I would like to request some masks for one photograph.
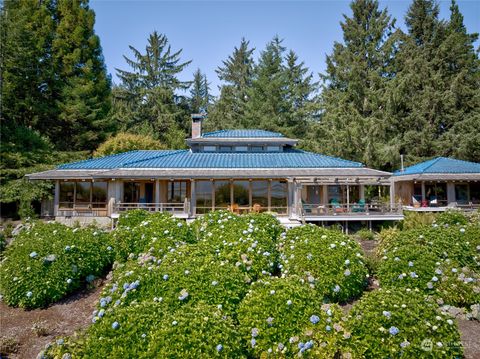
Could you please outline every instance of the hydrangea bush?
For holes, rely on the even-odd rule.
[[[283,230],[276,218],[267,214],[255,214],[244,216],[236,216],[228,212],[213,212],[195,221],[192,225],[197,235],[199,247],[205,252],[215,255],[218,260],[230,263],[247,273],[250,280],[254,280],[263,275],[271,275],[275,270],[278,261],[277,244],[277,238]]]
[[[243,358],[243,348],[232,319],[215,306],[211,306],[201,303],[185,306],[173,312],[169,312],[163,303],[146,302],[116,309],[113,317],[106,317],[89,327],[86,333],[72,340],[61,338],[46,352],[46,357],[55,358],[73,357],[98,358]]]
[[[142,210],[135,210],[121,215],[118,228],[111,233],[112,241],[115,245],[117,256],[117,260],[124,261],[130,256],[134,257],[140,253],[146,251],[148,246],[149,248],[153,247],[157,255],[165,253],[171,248],[179,244],[190,243],[194,242],[195,238],[193,232],[184,220],[175,218],[166,213],[157,213],[151,214]]]
[[[253,357],[262,358],[270,355],[274,357],[292,357],[313,355],[312,353],[322,357],[333,357],[337,351],[338,338],[344,333],[339,333],[338,327],[342,311],[336,304],[323,304],[320,296],[301,279],[293,275],[288,278],[274,278],[256,281],[252,286],[250,291],[242,302],[238,311],[239,330],[247,346],[249,352]]]
[[[321,297],[325,296],[331,300],[343,302],[359,296],[366,286],[368,274],[363,253],[357,242],[340,232],[321,228],[313,225],[306,225],[289,230],[279,243],[282,274],[286,276],[293,275],[298,275],[311,285]]]
[[[27,229],[23,230],[6,250],[0,268],[0,291],[5,302],[9,305],[30,308],[42,307],[57,301],[80,287],[87,281],[91,281],[102,274],[110,267],[114,258],[114,250],[109,240],[109,236],[100,230],[91,228],[82,229],[78,228],[73,229],[57,223],[49,223],[35,222]]]
[[[351,333],[351,339],[344,345],[343,352],[344,356],[376,358],[461,358],[463,354],[460,338],[455,322],[448,313],[441,312],[435,302],[426,300],[424,296],[417,291],[409,289],[400,289],[390,290],[380,289],[367,294],[352,307],[345,325]]]
[[[223,263],[215,258],[197,249],[196,245],[186,245],[176,248],[172,248],[169,253],[159,257],[150,254],[140,255],[136,261],[132,260],[125,264],[121,264],[115,269],[113,280],[104,290],[99,303],[99,309],[101,316],[110,314],[112,308],[128,305],[135,302],[152,301],[165,303],[169,309],[175,309],[187,303],[200,301],[221,307],[228,313],[232,313],[249,288],[244,274],[236,267],[227,263]],[[99,315],[97,311],[94,321],[98,319]]]

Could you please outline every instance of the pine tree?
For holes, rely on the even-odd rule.
[[[174,144],[172,139],[179,137],[183,140],[187,128],[188,106],[183,96],[179,96],[179,91],[185,90],[190,86],[190,82],[186,82],[179,80],[177,75],[187,67],[191,61],[181,62],[180,57],[182,50],[173,52],[166,36],[155,31],[149,36],[144,54],[132,46],[128,46],[134,55],[134,60],[124,56],[127,64],[131,67],[131,71],[116,69],[121,82],[120,87],[114,90],[115,118],[125,121],[121,124],[122,129],[142,133],[148,133],[157,138],[171,147],[179,145],[176,139]]]
[[[59,111],[59,119],[58,124],[55,128],[59,147],[66,149],[86,149],[93,150],[104,138],[106,134],[111,128],[111,124],[107,115],[110,109],[110,80],[107,74],[99,38],[94,32],[95,13],[89,8],[87,0],[56,0],[56,6],[55,19],[57,23],[55,37],[52,43],[52,54],[57,76],[62,79],[63,83],[57,103]]]
[[[408,33],[403,38],[396,60],[398,74],[391,83],[389,112],[396,135],[393,141],[406,156],[406,160],[411,163],[441,155],[478,160],[480,137],[477,132],[480,125],[479,87],[479,61],[473,46],[476,36],[467,34],[463,22],[463,18],[456,4],[452,2],[450,22],[446,22],[438,19],[439,11],[437,2],[428,0],[415,0],[409,8],[406,18]]]
[[[212,101],[212,97],[210,94],[210,90],[208,81],[206,75],[201,73],[200,69],[197,69],[194,74],[194,77],[190,91],[189,105],[191,113],[207,113],[210,105]]]
[[[282,40],[276,35],[267,45],[264,51],[261,52],[258,64],[255,69],[252,85],[247,94],[249,99],[247,106],[246,116],[243,120],[242,126],[252,128],[259,127],[263,129],[278,131],[286,129],[288,105],[286,99],[287,78],[284,63],[284,54],[286,49],[282,44]]]
[[[319,150],[329,154],[363,162],[370,166],[380,166],[387,162],[388,149],[384,145],[386,141],[386,128],[384,108],[386,100],[385,91],[388,81],[393,75],[391,65],[395,50],[395,38],[392,34],[394,27],[394,23],[386,10],[380,10],[377,0],[354,0],[350,6],[353,13],[351,17],[344,16],[344,20],[341,24],[343,32],[343,43],[335,43],[332,54],[328,56],[326,73],[322,76],[324,83],[321,98],[323,113],[321,122],[316,133]]]
[[[57,118],[55,100],[58,84],[53,68],[51,53],[51,45],[54,34],[55,24],[52,17],[52,3],[48,1],[39,2],[35,0],[5,0],[2,5],[0,22],[1,30],[0,44],[1,48],[0,65],[1,106],[0,113],[2,124],[2,143],[11,141],[19,145],[22,139],[14,138],[15,128],[21,127],[39,131],[44,135],[52,137],[50,132]]]
[[[305,138],[309,133],[312,122],[319,111],[318,102],[314,101],[318,83],[314,82],[312,73],[309,73],[309,69],[305,66],[304,62],[299,62],[298,57],[294,51],[290,50],[286,57],[285,74],[286,72],[286,97],[288,108],[286,115],[286,126],[296,138]]]
[[[249,41],[242,39],[239,47],[235,47],[232,55],[230,55],[216,71],[220,80],[224,82],[220,89],[220,94],[219,98],[213,107],[208,119],[205,124],[207,130],[211,130],[242,127],[241,121],[245,116],[245,109],[248,98],[247,90],[251,87],[253,76],[254,66],[253,53],[255,49],[249,47]]]

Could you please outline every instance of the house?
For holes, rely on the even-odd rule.
[[[450,208],[475,209],[480,207],[480,163],[477,163],[442,157],[438,157],[433,159],[413,165],[402,170],[395,171],[392,177],[396,191],[396,196],[407,209],[417,211],[444,211]]]
[[[166,150],[134,151],[62,165],[53,170],[27,175],[30,180],[55,180],[54,215],[58,220],[93,218],[99,220],[118,217],[119,213],[134,208],[142,208],[152,211],[165,211],[184,218],[193,218],[209,211],[223,209],[236,213],[259,212],[270,212],[287,222],[333,222],[398,220],[403,218],[401,210],[393,201],[394,187],[390,181],[391,173],[368,168],[360,163],[296,149],[298,141],[284,136],[279,133],[262,130],[224,130],[206,133],[202,133],[202,115],[192,115],[192,137],[186,140],[189,150]]]

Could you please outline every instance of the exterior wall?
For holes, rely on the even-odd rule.
[[[450,204],[456,202],[455,188],[455,184],[451,182],[447,182],[447,198],[448,204]]]
[[[395,197],[404,205],[410,205],[412,201],[412,197],[414,193],[414,185],[413,181],[403,181],[399,182],[395,182]]]
[[[104,227],[110,227],[112,224],[112,219],[109,217],[55,217],[55,221],[68,226],[74,226],[78,224],[82,226],[87,226],[91,224],[95,224]]]

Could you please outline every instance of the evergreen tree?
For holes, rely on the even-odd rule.
[[[261,52],[259,61],[255,69],[254,76],[251,87],[247,92],[249,100],[247,104],[245,117],[242,121],[242,126],[250,128],[259,127],[263,129],[279,131],[286,130],[288,121],[287,114],[289,106],[286,99],[287,95],[287,77],[284,62],[284,54],[286,49],[282,45],[282,41],[277,35],[267,45],[265,50]]]
[[[110,109],[110,80],[107,74],[99,38],[94,32],[95,13],[89,8],[87,0],[57,0],[55,18],[57,23],[55,37],[52,43],[53,59],[57,74],[64,81],[57,102],[59,110],[59,120],[56,129],[56,135],[59,140],[58,146],[65,149],[83,149],[94,150],[107,134],[104,134],[112,129],[107,115]]]
[[[335,43],[333,53],[326,58],[327,66],[326,73],[322,76],[324,83],[321,99],[323,110],[322,119],[315,134],[318,140],[318,149],[325,153],[363,162],[370,166],[378,167],[388,163],[390,150],[386,146],[387,126],[385,122],[385,92],[388,81],[395,74],[391,66],[395,51],[395,36],[391,36],[395,26],[386,9],[380,10],[377,0],[354,0],[350,6],[353,14],[350,18],[345,15],[341,25],[343,32],[343,43]]]
[[[242,38],[240,46],[234,48],[234,52],[223,62],[223,66],[219,67],[216,71],[220,80],[224,82],[220,89],[220,95],[211,112],[208,119],[205,124],[207,130],[213,130],[229,128],[237,128],[242,127],[241,121],[245,116],[245,109],[248,98],[247,92],[252,83],[254,67],[254,63],[253,56],[254,48],[249,48],[249,41]]]
[[[180,136],[182,140],[188,127],[187,119],[188,103],[177,93],[190,87],[190,82],[180,81],[177,76],[192,61],[181,62],[180,57],[182,50],[173,52],[166,36],[155,31],[148,37],[148,43],[143,54],[132,46],[130,48],[134,56],[134,60],[125,56],[126,63],[131,67],[131,71],[117,69],[117,74],[121,81],[121,85],[114,92],[115,118],[123,121],[120,126],[125,130],[132,130],[139,133],[146,132],[161,140],[169,146],[179,145],[177,140],[174,144],[171,140]]]
[[[58,84],[52,64],[51,45],[54,35],[55,24],[52,17],[52,10],[53,4],[49,1],[38,2],[37,0],[5,0],[2,5],[0,21],[0,43],[1,48],[0,65],[1,76],[0,84],[1,88],[0,115],[2,123],[2,140],[3,144],[10,141],[18,145],[22,140],[15,137],[17,127],[21,127],[39,131],[43,134],[51,137],[51,128],[56,125],[57,111],[55,100]]]
[[[201,73],[200,69],[197,69],[194,74],[194,77],[190,91],[189,105],[191,113],[206,113],[212,101],[212,97],[210,94],[210,90],[208,81],[206,75]]]
[[[286,98],[288,106],[286,122],[287,128],[291,129],[291,133],[297,138],[305,138],[308,134],[314,118],[319,113],[318,102],[314,101],[314,97],[319,83],[314,82],[312,73],[309,73],[309,69],[305,67],[304,62],[298,62],[298,57],[293,50],[290,50],[286,57]]]
[[[477,36],[467,34],[463,23],[463,19],[456,4],[452,2],[450,22],[445,22],[438,18],[439,10],[436,2],[429,0],[414,0],[408,11],[406,18],[408,33],[404,36],[396,60],[398,73],[391,83],[390,90],[390,101],[388,111],[395,134],[392,140],[400,152],[406,154],[407,163],[413,163],[439,155],[452,156],[467,159],[478,159],[480,139],[478,133],[479,123],[479,61],[472,45]]]

